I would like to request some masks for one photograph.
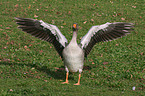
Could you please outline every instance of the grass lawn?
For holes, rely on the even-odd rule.
[[[78,0],[1,0],[0,3],[0,66],[0,92],[1,96],[19,96],[23,95],[30,96],[34,95],[43,96],[100,96],[145,96],[145,31],[144,33],[145,27],[145,10],[145,1],[143,0]],[[135,30],[131,32],[128,36],[109,42],[103,42],[96,44],[87,59],[86,58],[84,69],[82,73],[81,84],[80,86],[74,86],[73,84],[77,82],[78,77],[78,73],[72,74],[69,75],[69,84],[61,84],[61,82],[65,81],[65,72],[63,64],[59,56],[52,45],[47,42],[42,41],[27,34],[23,32],[19,29],[17,29],[17,25],[14,21],[14,17],[18,17],[31,18],[42,20],[51,24],[57,25],[58,27],[70,42],[72,35],[72,31],[71,27],[73,23],[79,23],[78,42],[80,42],[81,37],[85,35],[91,26],[96,25],[103,24],[107,22],[129,22],[135,24]],[[135,87],[134,91],[131,89]]]

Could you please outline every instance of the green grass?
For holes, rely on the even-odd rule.
[[[87,95],[96,96],[144,96],[145,94],[145,35],[144,28],[145,23],[144,19],[145,9],[144,5],[145,1],[143,0],[100,0],[32,0],[1,0],[0,3],[0,37],[0,78],[0,94],[3,96],[17,96],[24,95],[28,96],[32,95],[51,96],[89,96]],[[85,62],[85,67],[83,73],[82,72],[81,85],[79,86],[72,85],[77,81],[78,77],[78,73],[70,74],[69,79],[70,84],[63,85],[61,84],[65,79],[65,71],[63,65],[63,63],[54,49],[52,45],[47,42],[42,41],[27,34],[18,29],[16,24],[14,21],[14,17],[21,17],[38,19],[58,26],[58,27],[65,36],[69,42],[72,36],[72,31],[71,27],[73,23],[78,23],[79,25],[78,42],[80,42],[80,37],[84,36],[87,32],[91,26],[96,25],[102,24],[108,22],[130,22],[135,24],[135,30],[129,35],[111,42],[99,43],[95,46],[88,57]],[[136,87],[135,91],[131,90],[134,85]]]

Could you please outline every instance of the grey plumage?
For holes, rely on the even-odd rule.
[[[60,38],[57,33],[54,33],[60,31],[59,30],[57,27],[53,25],[45,23],[46,22],[35,20],[36,19],[24,18],[14,18],[16,19],[16,23],[21,26],[18,26],[18,28],[22,29],[22,31],[26,32],[32,35],[33,36],[34,36],[42,40],[44,40],[53,44],[55,48],[61,57],[63,58],[62,53],[63,48],[64,50],[65,44],[61,44],[60,39],[63,38],[64,38],[64,41],[63,42],[67,44],[67,39],[61,34]],[[42,23],[47,24],[44,26],[43,24],[42,26]],[[48,26],[51,28],[44,27],[47,26]],[[54,31],[56,30],[58,29],[58,30],[58,31]],[[54,32],[51,31],[53,30]],[[56,27],[57,29],[55,29]]]
[[[85,51],[85,57],[87,57],[87,55],[88,55],[95,44],[102,41],[105,42],[105,41],[109,41],[119,38],[123,36],[127,36],[125,35],[130,34],[129,30],[130,31],[134,30],[132,29],[133,27],[133,23],[125,23],[121,22],[117,22],[115,23],[108,23],[101,25],[93,26],[86,35],[82,38],[81,43],[82,47]],[[88,36],[91,38],[86,37]]]
[[[103,25],[92,26],[88,32],[81,40],[80,45],[78,45],[77,40],[78,25],[76,24],[77,23],[73,24],[73,35],[72,39],[70,43],[68,43],[66,38],[65,37],[55,25],[50,24],[46,23],[41,20],[37,20],[28,18],[14,18],[16,19],[16,23],[21,26],[18,26],[18,28],[22,29],[22,31],[26,32],[42,40],[52,43],[56,50],[62,58],[63,58],[66,71],[67,71],[66,76],[66,82],[62,82],[64,83],[68,83],[68,75],[69,71],[74,72],[80,71],[78,72],[80,73],[79,76],[78,83],[74,84],[76,85],[80,85],[80,81],[81,73],[83,68],[84,62],[84,57],[87,57],[94,45],[99,42],[104,42],[109,41],[125,36],[131,32],[128,32],[133,30],[133,24],[131,23],[125,23],[121,22],[111,23],[101,24]]]

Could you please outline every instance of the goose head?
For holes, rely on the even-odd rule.
[[[74,23],[72,28],[74,32],[75,31],[78,31],[79,27],[78,29],[78,24],[76,23]]]

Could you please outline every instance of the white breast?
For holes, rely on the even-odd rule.
[[[72,72],[76,72],[80,69],[83,69],[84,59],[84,53],[82,49],[78,46],[79,45],[75,43],[71,43],[63,50],[64,64],[68,69],[68,70]]]

